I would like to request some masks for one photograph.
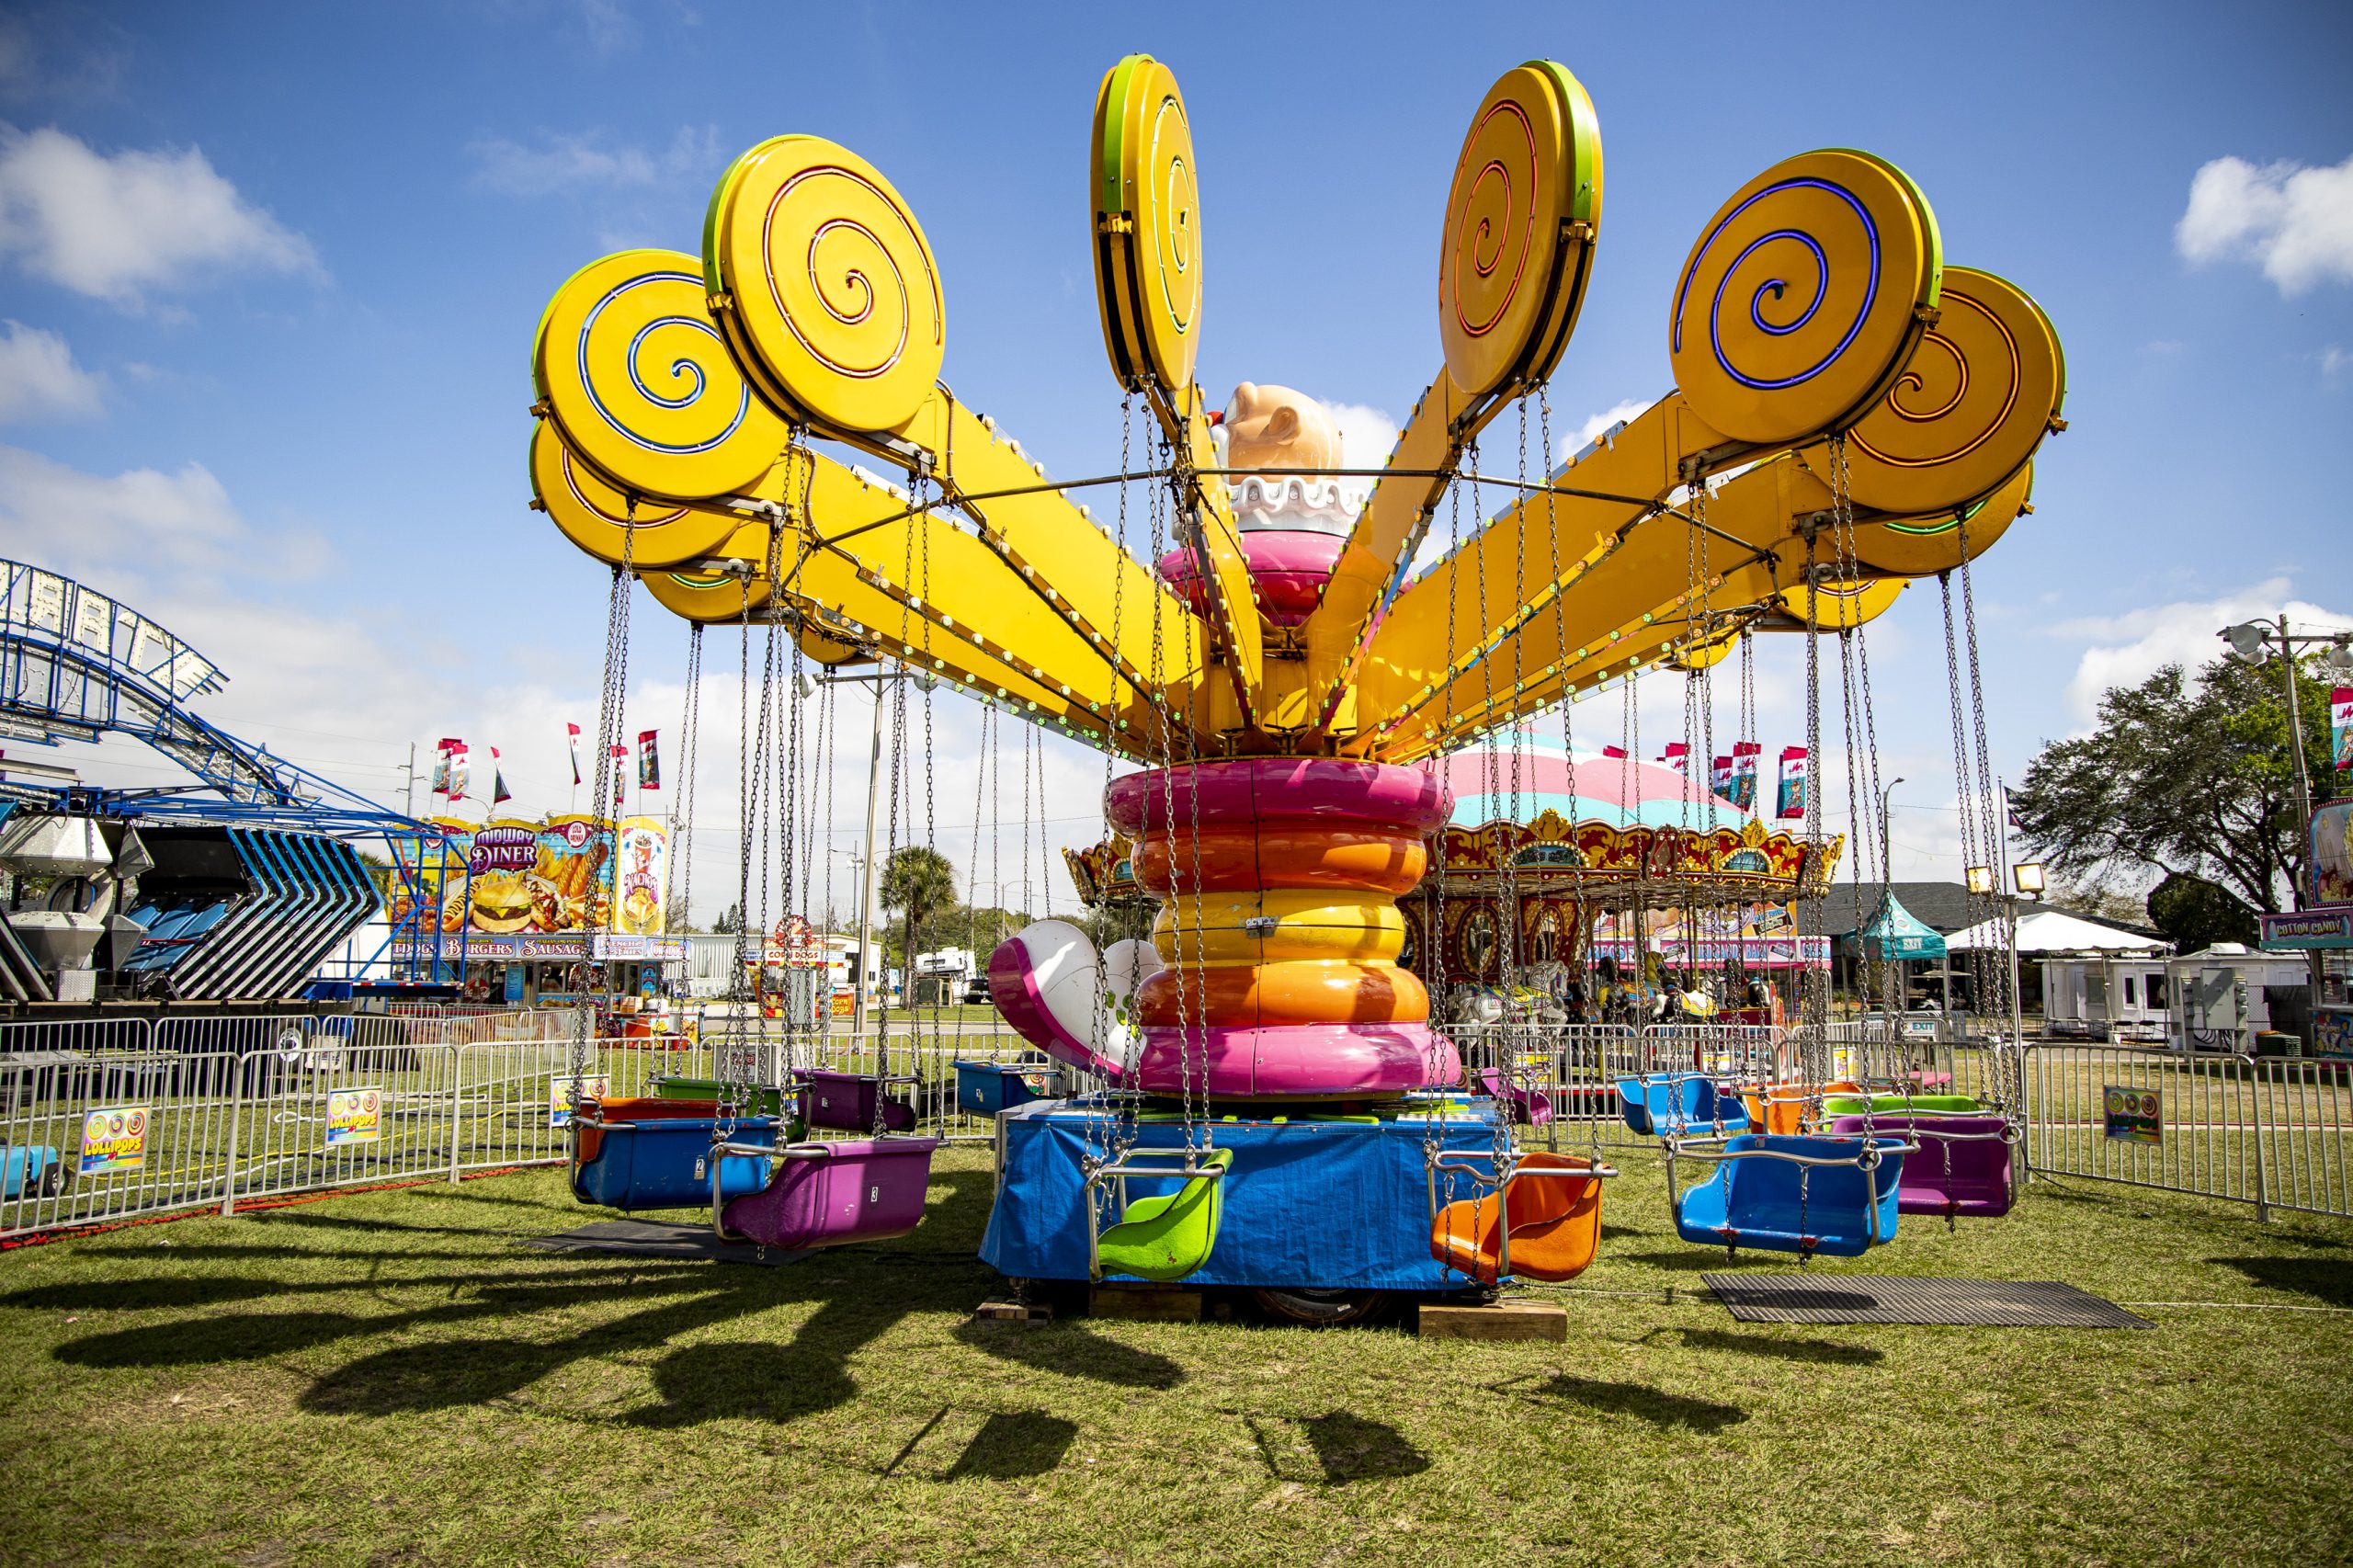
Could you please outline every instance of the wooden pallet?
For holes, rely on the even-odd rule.
[[[1518,1300],[1484,1305],[1423,1304],[1417,1309],[1418,1331],[1421,1337],[1470,1339],[1494,1341],[1566,1341],[1566,1311],[1556,1302]]]

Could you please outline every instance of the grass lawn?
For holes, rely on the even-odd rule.
[[[972,1256],[990,1193],[985,1151],[943,1151],[926,1226],[905,1243],[766,1268],[557,1256],[514,1244],[588,1219],[546,1171],[127,1230],[0,1256],[0,1562],[51,1564],[803,1563],[1496,1564],[2339,1562],[2353,1557],[2353,1224],[2248,1212],[2119,1187],[2038,1186],[2012,1218],[1961,1228],[1907,1218],[1899,1242],[1842,1270],[2063,1279],[2127,1302],[2232,1302],[2289,1311],[2150,1305],[2157,1332],[1741,1326],[1700,1291],[1722,1256],[1674,1239],[1660,1176],[1638,1161],[1610,1191],[1602,1260],[1571,1288],[1566,1346],[1424,1342],[1391,1328],[1320,1333],[1247,1323],[977,1325],[970,1312],[998,1283]]]

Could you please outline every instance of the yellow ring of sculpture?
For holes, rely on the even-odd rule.
[[[566,537],[590,556],[617,565],[626,558],[635,566],[665,566],[708,554],[721,546],[743,526],[744,518],[723,508],[667,501],[639,501],[632,514],[629,498],[567,447],[551,421],[536,421],[530,445],[529,466],[534,494],[540,506]]]
[[[1871,577],[1851,582],[1824,581],[1812,594],[1815,623],[1823,631],[1847,629],[1868,622],[1885,611],[1909,585],[1909,579],[1898,577]],[[1777,598],[1785,612],[1802,625],[1808,615],[1809,590],[1802,585],[1782,591]]]
[[[1857,524],[1853,549],[1859,562],[1878,571],[1918,577],[1957,568],[1962,562],[1961,541],[1965,531],[1968,558],[1974,560],[2001,537],[2027,507],[2032,490],[2034,464],[2030,461],[1990,496],[1942,513]]]
[[[1786,159],[1749,181],[1710,219],[1690,253],[1671,299],[1668,347],[1678,389],[1700,419],[1739,441],[1763,446],[1790,445],[1844,428],[1883,396],[1907,363],[1938,301],[1941,249],[1933,215],[1915,186],[1895,166],[1868,153],[1831,149]]]
[[[1893,386],[1851,429],[1847,442],[1848,491],[1857,504],[1886,511],[1920,514],[1948,510],[1985,496],[2019,472],[2057,418],[2063,400],[2063,364],[2059,343],[2045,313],[2024,291],[1996,275],[1954,267],[1943,274],[1937,323],[1925,335]]]
[[[1476,112],[1461,149],[1447,201],[1440,257],[1439,323],[1449,376],[1473,397],[1548,377],[1564,347],[1582,301],[1601,203],[1602,165],[1597,118],[1586,90],[1565,68],[1548,61],[1534,61],[1510,70],[1492,86]]]
[[[735,160],[716,187],[705,217],[703,274],[714,316],[741,361],[780,413],[828,431],[864,433],[892,429],[915,413],[934,392],[944,351],[944,307],[936,259],[910,208],[877,169],[847,150],[820,137],[785,136],[764,142]]]
[[[1098,295],[1110,358],[1124,382],[1145,377],[1178,392],[1191,384],[1198,356],[1202,288],[1202,256],[1196,157],[1181,91],[1169,67],[1144,54],[1126,56],[1107,74],[1098,91],[1090,172],[1098,254]]]
[[[669,251],[636,250],[607,256],[576,272],[551,298],[535,338],[534,372],[540,393],[565,444],[627,493],[680,500],[700,499],[746,491],[770,469],[787,439],[783,424],[756,399],[707,312],[699,266],[692,256]]]

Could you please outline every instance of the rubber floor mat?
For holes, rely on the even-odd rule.
[[[2154,1324],[2068,1284],[2052,1281],[2010,1281],[1939,1278],[1711,1273],[1701,1278],[1738,1322],[1830,1324],[1882,1324],[1966,1326],[2075,1327],[2148,1329]]]

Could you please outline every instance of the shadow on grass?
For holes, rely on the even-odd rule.
[[[858,1392],[847,1363],[913,1311],[971,1309],[986,1287],[969,1268],[880,1271],[876,1265],[923,1256],[904,1250],[885,1260],[849,1249],[798,1268],[767,1271],[715,1265],[594,1264],[511,1275],[447,1274],[372,1282],[358,1276],[324,1281],[241,1277],[35,1288],[6,1300],[6,1305],[174,1308],[203,1314],[78,1338],[51,1352],[59,1361],[95,1368],[154,1367],[256,1360],[419,1330],[457,1328],[457,1337],[425,1335],[369,1353],[318,1376],[297,1402],[306,1412],[372,1417],[495,1402],[576,1362],[658,1352],[676,1341],[787,1303],[814,1301],[817,1307],[787,1344],[756,1337],[670,1347],[650,1369],[657,1403],[622,1418],[642,1427],[682,1427],[728,1416],[787,1420],[838,1406]],[[279,1219],[324,1238],[382,1232],[393,1240],[389,1248],[207,1248],[203,1254],[244,1262],[272,1256],[319,1267],[441,1254],[400,1245],[401,1238],[433,1235],[516,1238],[510,1232],[304,1215]],[[341,1294],[389,1286],[403,1291],[449,1290],[449,1298],[404,1312],[204,1312],[225,1302],[301,1294]],[[972,1229],[984,1196],[951,1181],[931,1209],[949,1259],[949,1238]],[[622,1315],[550,1338],[549,1314],[585,1303],[620,1307]],[[1125,1351],[1127,1380],[1161,1387],[1182,1377],[1173,1364]],[[472,1333],[478,1324],[507,1333]]]
[[[1076,1324],[1059,1321],[1045,1326],[972,1322],[957,1325],[950,1334],[966,1346],[1000,1359],[1037,1370],[1084,1378],[1124,1387],[1166,1390],[1185,1381],[1184,1369],[1171,1359],[1097,1335]]]
[[[1431,1468],[1431,1459],[1392,1426],[1343,1410],[1335,1410],[1315,1417],[1275,1417],[1242,1414],[1268,1472],[1279,1482],[1343,1485],[1358,1481],[1394,1479],[1418,1474]],[[1314,1467],[1311,1471],[1304,1461],[1312,1454]]]
[[[2206,1260],[2212,1264],[2234,1269],[2258,1287],[2306,1295],[2336,1307],[2353,1307],[2353,1262],[2331,1258],[2250,1257],[2221,1257]]]
[[[1746,1420],[1749,1413],[1739,1406],[1670,1393],[1649,1385],[1582,1379],[1558,1374],[1539,1381],[1532,1375],[1490,1386],[1499,1392],[1506,1392],[1542,1406],[1577,1404],[1606,1414],[1635,1416],[1663,1429],[1681,1426],[1708,1434]]]
[[[1336,1485],[1361,1480],[1398,1478],[1420,1473],[1430,1469],[1430,1458],[1388,1424],[1365,1418],[1345,1410],[1335,1410],[1324,1415],[1296,1420],[1323,1469],[1325,1481]]]
[[[1626,1255],[1619,1261],[1640,1264],[1674,1272],[1694,1273],[1721,1270],[1766,1260],[1756,1256],[1737,1257],[1728,1263],[1722,1247],[1702,1247],[1694,1245],[1682,1250],[1649,1252]]]
[[[951,1481],[970,1476],[999,1480],[1023,1479],[1047,1473],[1061,1466],[1079,1429],[1074,1423],[1037,1410],[989,1415],[943,1478]]]
[[[1684,1348],[1701,1351],[1725,1351],[1765,1358],[1826,1365],[1877,1365],[1884,1360],[1884,1353],[1877,1348],[1817,1339],[1789,1339],[1711,1329],[1682,1327],[1655,1329],[1641,1337],[1645,1342],[1663,1334],[1679,1335]]]

